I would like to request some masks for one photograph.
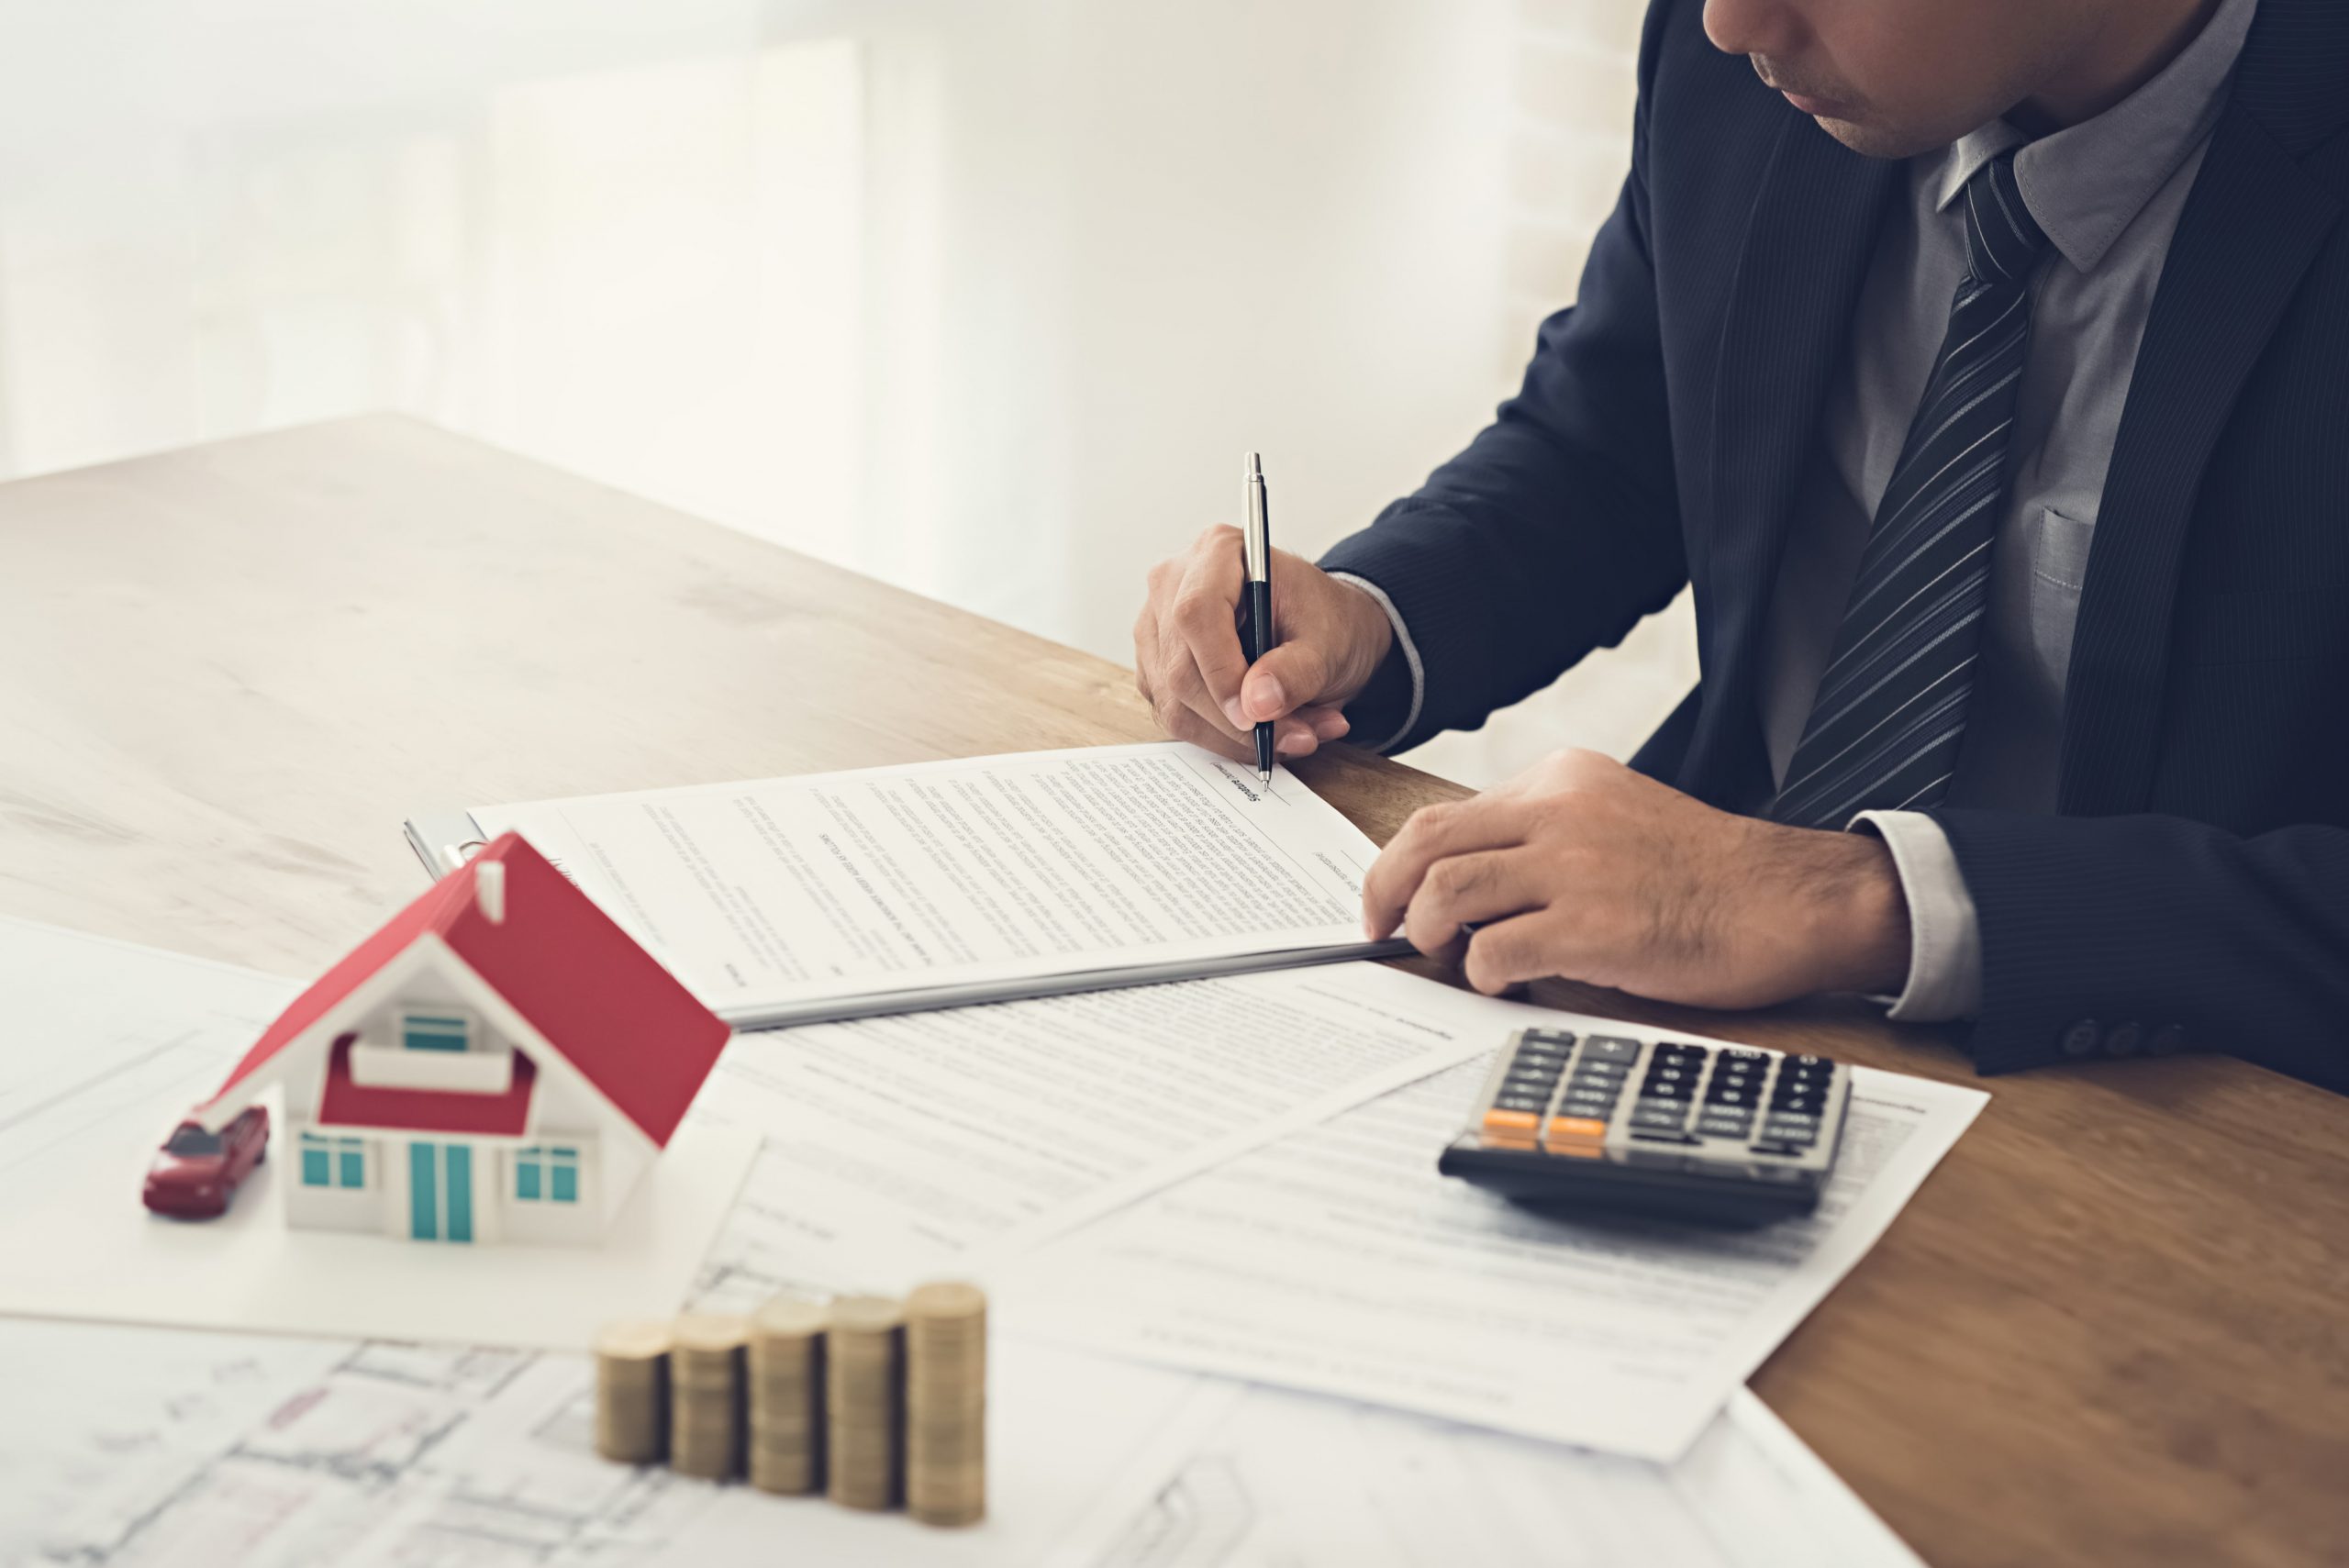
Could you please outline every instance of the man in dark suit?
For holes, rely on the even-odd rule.
[[[1466,450],[1320,562],[1275,561],[1283,647],[1251,671],[1232,632],[1240,548],[1224,528],[1155,570],[1136,630],[1139,680],[1169,731],[1241,756],[1249,725],[1276,719],[1285,755],[1342,736],[1396,750],[1519,700],[1694,584],[1702,681],[1628,767],[1568,751],[1478,798],[1415,816],[1366,879],[1366,924],[1460,959],[1481,989],[1560,973],[1678,1002],[1751,1006],[1826,989],[1894,996],[1894,1018],[1970,1020],[1969,1050],[1986,1073],[2081,1058],[2219,1049],[2349,1089],[2349,3],[2318,0],[1654,0],[1642,37],[1631,171],[1570,308],[1546,321],[1521,390]]]

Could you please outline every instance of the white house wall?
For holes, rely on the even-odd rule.
[[[284,1190],[284,1219],[288,1227],[376,1233],[385,1229],[386,1185],[383,1162],[372,1147],[368,1152],[365,1186],[356,1189],[330,1185],[318,1188],[302,1183],[301,1138],[305,1131],[322,1131],[330,1138],[352,1134],[316,1129],[304,1118],[289,1115],[285,1125],[272,1140],[269,1159],[277,1168],[276,1183]],[[329,1153],[329,1178],[333,1177],[333,1155]],[[400,1195],[406,1199],[405,1181]]]

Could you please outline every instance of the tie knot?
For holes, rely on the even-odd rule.
[[[2009,150],[1988,161],[1968,180],[1964,192],[1970,274],[1983,284],[2017,286],[2027,278],[2047,246],[2047,237],[2028,210],[2014,172],[2015,153]]]

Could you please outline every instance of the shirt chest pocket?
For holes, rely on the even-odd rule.
[[[2079,605],[2095,525],[2042,506],[2032,522],[2030,532],[2031,575],[2027,594],[2031,639],[2038,666],[2056,694],[2065,691]]]

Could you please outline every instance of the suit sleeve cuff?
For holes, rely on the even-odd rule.
[[[1417,648],[1400,613],[1388,595],[1376,584],[1352,573],[1333,572],[1328,574],[1333,579],[1364,591],[1379,604],[1389,620],[1395,643],[1407,669],[1409,681],[1409,695],[1407,711],[1400,723],[1370,749],[1383,755],[1409,735],[1419,720],[1425,692],[1424,669]]]
[[[1851,827],[1870,828],[1887,843],[1901,882],[1912,929],[1911,961],[1907,985],[1891,1006],[1889,1018],[1904,1022],[1936,1022],[1974,1017],[1980,1009],[1984,979],[1978,914],[1951,844],[1940,825],[1921,812],[1868,811],[1855,817]]]

